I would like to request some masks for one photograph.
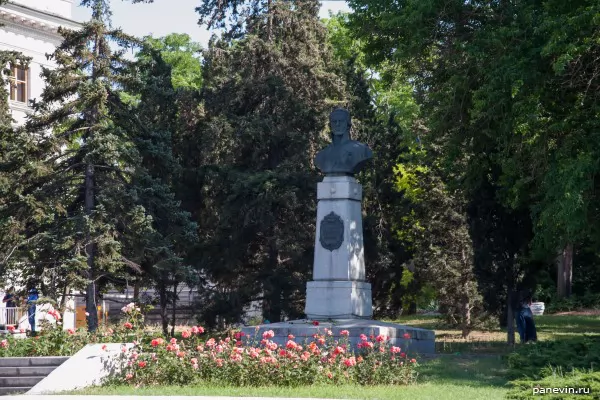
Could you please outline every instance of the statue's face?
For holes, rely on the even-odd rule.
[[[348,131],[348,121],[346,116],[342,113],[338,113],[333,115],[330,120],[330,125],[333,136],[341,136],[345,135]]]

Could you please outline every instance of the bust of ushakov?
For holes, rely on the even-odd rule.
[[[351,121],[350,114],[346,109],[340,108],[336,108],[330,115],[330,126],[332,134],[332,143],[317,153],[315,160],[315,165],[326,175],[341,176],[345,175],[352,176],[359,172],[365,164],[373,155],[371,150],[367,145],[350,139],[349,132],[350,134]]]

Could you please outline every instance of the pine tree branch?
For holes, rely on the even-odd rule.
[[[42,233],[38,233],[14,246],[5,257],[0,264],[6,264],[14,252],[20,247],[32,241],[37,237],[41,235],[42,235]]]
[[[121,259],[125,264],[126,265],[139,274],[143,274],[144,273],[142,267],[138,264],[130,260],[123,256],[121,256]]]

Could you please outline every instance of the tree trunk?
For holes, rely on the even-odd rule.
[[[471,331],[471,324],[472,326],[471,317],[471,309],[469,299],[465,298],[461,306],[462,328],[462,337],[467,338]]]
[[[463,302],[459,306],[461,307],[460,312],[462,327],[462,337],[465,338],[469,336],[472,324],[471,317],[471,304],[469,300],[469,281],[467,277],[463,277],[464,280],[461,285],[463,288],[464,298]],[[467,257],[464,248],[461,252],[461,260],[465,270],[470,269],[470,261]]]
[[[268,0],[267,5],[268,22],[267,31],[267,37],[269,42],[271,42],[272,36],[272,26],[273,22],[272,9],[272,0]]]
[[[507,344],[514,346],[515,342],[515,326],[514,322],[515,322],[513,306],[512,307],[514,297],[515,295],[513,286],[511,281],[507,288]]]
[[[160,311],[162,326],[163,335],[168,336],[168,313],[167,309],[168,305],[168,299],[166,289],[166,285],[161,282],[158,286],[160,306]]]
[[[281,296],[282,290],[278,287],[272,287],[271,291],[270,291],[266,300],[268,303],[268,310],[265,315],[265,319],[268,319],[271,323],[280,322],[281,320],[282,309],[281,304]]]
[[[139,281],[135,281],[133,290],[133,301],[137,303],[139,303],[139,298],[140,286]]]
[[[89,280],[86,292],[86,306],[88,330],[90,332],[95,332],[98,326],[98,314],[96,298],[95,267],[95,245],[88,231],[85,249],[87,258],[88,274],[88,280]],[[94,207],[94,169],[93,165],[89,164],[86,166],[85,179],[85,212],[87,216],[90,216]]]
[[[269,284],[264,289],[264,297],[265,309],[263,314],[265,319],[269,320],[271,323],[280,322],[282,310],[281,303],[282,290],[279,284],[278,278],[279,254],[276,242],[274,228],[271,228],[271,235],[272,238],[269,244],[269,260],[268,264],[272,274],[269,280]]]
[[[172,310],[171,336],[173,337],[175,334],[176,317],[176,313],[177,307],[176,308],[177,298],[177,290],[178,284],[174,282],[173,287]]]
[[[572,282],[573,249],[573,244],[569,243],[559,252],[557,259],[557,294],[558,298],[567,298],[571,296]]]
[[[60,301],[58,303],[58,307],[60,311],[61,309],[63,313],[63,315],[66,310],[66,308],[67,300],[66,302],[68,291],[68,286],[65,285],[62,292]],[[73,312],[75,311],[74,309]]]
[[[566,247],[564,252],[565,256],[564,257],[565,261],[564,265],[565,265],[564,269],[565,275],[565,294],[567,298],[571,296],[572,292],[572,280],[573,258],[573,244],[569,243]]]
[[[411,301],[409,304],[407,315],[416,315],[417,313],[417,304],[415,301]]]
[[[86,304],[88,332],[96,332],[98,325],[98,315],[96,285],[95,256],[96,246],[88,230],[86,237],[86,243],[85,250],[87,258],[88,272],[88,278],[89,282],[86,292]],[[85,172],[85,200],[84,198],[86,216],[90,217],[95,206],[95,191],[94,166],[92,162],[88,161]],[[97,62],[100,53],[99,38],[96,34],[94,46],[94,57],[92,61],[92,78],[95,82],[98,67]],[[97,122],[99,118],[99,111],[96,105],[87,116],[89,126],[94,126]],[[89,127],[87,142],[91,142],[93,139],[94,131]],[[96,9],[94,12],[100,11]],[[97,14],[94,18],[98,18]]]

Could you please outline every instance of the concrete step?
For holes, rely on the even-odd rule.
[[[56,367],[60,365],[70,357],[4,357],[0,359],[0,367],[19,367],[42,366],[52,366]]]
[[[11,395],[22,394],[26,392],[32,388],[30,387],[0,387],[0,396]]]
[[[0,387],[6,388],[9,387],[32,387],[46,377],[43,376],[17,376],[13,377],[0,377]]]
[[[40,366],[22,367],[12,366],[10,367],[0,367],[0,377],[30,376],[42,376],[44,377],[50,374],[57,366]]]

